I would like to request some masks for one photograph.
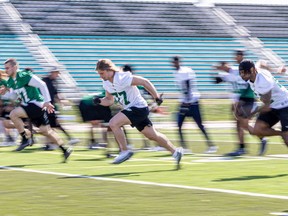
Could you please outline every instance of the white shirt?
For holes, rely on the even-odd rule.
[[[175,77],[178,85],[182,94],[181,101],[181,102],[186,103],[192,103],[197,102],[200,97],[200,93],[198,92],[196,78],[195,72],[190,68],[188,67],[180,67],[174,74]],[[189,88],[188,86],[189,84]]]
[[[249,80],[248,83],[249,83],[252,90],[259,96],[266,94],[271,90],[271,99],[270,108],[276,109],[280,109],[286,107],[288,107],[288,92],[286,88],[280,84],[278,82],[269,71],[262,69],[257,68],[258,73],[257,74],[254,83]]]
[[[241,78],[238,67],[231,67],[228,73],[226,72],[220,74],[220,76],[225,82],[229,82],[231,84],[233,93],[232,92],[231,98],[234,102],[238,102],[240,97],[241,97],[241,90],[246,89],[249,87],[249,84]]]
[[[125,109],[127,109],[131,107],[143,108],[148,106],[146,100],[141,96],[140,92],[137,87],[138,86],[131,86],[132,81],[133,79],[133,75],[129,72],[115,72],[114,78],[112,84],[109,80],[105,81],[103,79],[103,88],[109,93],[113,95],[116,101],[120,103],[123,107]]]

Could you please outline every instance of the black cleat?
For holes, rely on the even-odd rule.
[[[22,138],[22,139],[21,143],[15,151],[21,151],[25,148],[31,145],[32,141],[32,139],[30,138],[26,139],[28,138]]]
[[[66,163],[68,158],[69,158],[71,154],[73,151],[73,149],[71,148],[69,148],[64,152],[63,157],[64,155],[64,159],[63,163]]]

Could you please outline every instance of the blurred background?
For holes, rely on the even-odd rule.
[[[174,80],[171,58],[176,55],[181,56],[185,65],[193,68],[197,76],[199,90],[204,98],[228,98],[228,84],[214,85],[214,75],[220,71],[214,71],[213,66],[223,60],[235,65],[234,54],[235,49],[242,49],[246,51],[246,57],[254,60],[263,59],[273,68],[284,65],[288,58],[288,5],[287,1],[205,1],[172,1],[102,0],[51,0],[47,1],[39,0],[1,0],[0,5],[0,58],[3,62],[8,58],[16,58],[19,62],[21,68],[28,67],[32,68],[37,75],[42,76],[46,75],[49,67],[54,66],[61,68],[60,83],[59,88],[66,98],[72,100],[79,100],[84,94],[102,91],[101,82],[95,70],[96,60],[103,58],[109,58],[119,66],[126,64],[132,65],[137,75],[145,77],[152,81],[160,92],[165,92],[165,97],[176,98],[178,93]],[[278,76],[282,83],[287,86],[285,76]]]

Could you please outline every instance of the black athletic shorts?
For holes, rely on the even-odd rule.
[[[273,126],[280,121],[282,127],[282,131],[288,131],[288,107],[284,107],[286,108],[278,109],[272,109],[271,111],[263,113],[260,113],[260,114],[257,119],[258,120],[264,121],[266,123],[271,127]]]
[[[96,120],[102,120],[105,122],[109,122],[112,117],[111,111],[110,107],[98,105],[97,106],[93,105],[89,105],[81,101],[79,105],[79,109],[81,114],[81,116],[84,122]]]
[[[135,107],[131,107],[131,108],[123,110],[121,112],[126,115],[131,122],[131,126],[137,128],[137,130],[141,132],[146,126],[150,127],[153,125],[149,118],[148,119],[149,111],[148,107],[140,108]]]
[[[52,128],[56,128],[60,126],[59,125],[57,121],[57,116],[55,112],[51,113],[47,113],[49,121],[49,123]]]
[[[28,105],[26,106],[21,105],[21,106],[25,111],[27,113],[28,117],[31,121],[31,123],[38,127],[42,125],[49,125],[49,122],[47,112],[45,111],[41,108],[33,103],[28,103]]]
[[[9,117],[10,114],[10,111],[8,112],[5,110],[4,109],[1,113],[1,117],[8,120],[10,119],[10,115]]]
[[[255,102],[254,98],[240,98],[239,101],[237,109],[237,115],[243,118],[248,118],[250,115],[253,108],[254,102]]]

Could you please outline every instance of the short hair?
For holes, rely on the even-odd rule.
[[[225,61],[221,61],[218,63],[222,66],[223,66],[229,63]]]
[[[118,69],[114,63],[109,59],[102,59],[98,60],[98,61],[96,65],[96,69],[97,71],[102,70],[109,70],[114,71],[114,72],[118,70]]]
[[[59,68],[56,66],[52,66],[49,70],[50,73],[55,72],[60,72]]]
[[[237,49],[239,50],[235,50],[235,55],[239,55],[244,56],[245,55],[245,51],[243,50]]]
[[[255,68],[255,65],[253,61],[249,59],[244,59],[244,61],[243,59],[239,65],[239,71],[250,72],[251,67],[252,68]]]
[[[180,61],[180,57],[178,56],[174,56],[173,59],[173,61]]]
[[[26,69],[25,67],[23,71],[29,72],[33,72],[33,69],[29,67],[26,67]]]
[[[131,66],[127,64],[125,64],[122,69],[124,72],[131,71],[129,72],[133,72],[132,66]]]
[[[4,63],[4,64],[8,64],[9,63],[13,66],[14,66],[18,64],[16,59],[14,58],[11,58],[7,59]]]

